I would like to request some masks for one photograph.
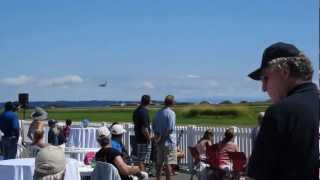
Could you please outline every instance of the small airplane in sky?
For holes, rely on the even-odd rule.
[[[107,85],[107,81],[103,82],[105,83],[99,84],[99,87],[106,87]]]

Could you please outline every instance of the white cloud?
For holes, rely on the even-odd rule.
[[[191,78],[195,79],[196,78],[200,78],[200,76],[191,74],[190,74],[186,76],[188,77],[186,78]]]
[[[82,83],[83,81],[83,80],[80,76],[76,75],[68,75],[66,76],[60,77],[44,80],[40,81],[39,85],[42,86],[46,86],[55,87],[59,86],[60,87],[68,87],[68,85],[77,84]]]
[[[155,87],[153,83],[149,81],[144,81],[142,84],[142,88],[145,89],[149,89],[147,90],[151,89],[155,89]]]
[[[6,78],[2,78],[4,79],[0,80],[0,83],[7,85],[11,85],[16,86],[24,85],[32,82],[33,80],[33,78],[31,76],[21,75],[17,77]]]

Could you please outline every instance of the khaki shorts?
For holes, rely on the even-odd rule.
[[[175,145],[171,146],[166,146],[162,143],[158,145],[157,146],[157,163],[158,165],[163,164],[177,164],[177,150]]]

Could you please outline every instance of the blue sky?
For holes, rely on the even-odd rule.
[[[0,101],[16,100],[19,92],[30,92],[30,100],[138,100],[142,94],[146,93],[159,100],[168,94],[174,94],[178,100],[194,100],[205,99],[213,102],[218,98],[236,100],[266,99],[267,97],[261,90],[260,83],[247,79],[247,74],[259,66],[263,49],[275,42],[280,41],[293,43],[310,57],[317,72],[319,61],[319,27],[318,2],[309,0],[305,1],[297,0],[268,1],[254,0],[216,1],[210,0],[196,1],[180,0],[174,1],[170,0],[104,1],[15,1],[0,2],[0,69]],[[97,86],[106,80],[110,83],[104,88]],[[319,77],[316,72],[314,80]]]

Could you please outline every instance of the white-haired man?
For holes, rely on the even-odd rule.
[[[273,104],[266,110],[258,136],[255,142],[248,166],[248,175],[258,180],[295,180],[318,179],[319,171],[317,163],[319,156],[318,134],[319,124],[319,103],[318,90],[315,84],[311,83],[313,71],[310,60],[297,49],[294,45],[281,42],[272,45],[265,49],[260,68],[248,75],[253,79],[262,81],[262,90],[267,92],[270,97]]]

